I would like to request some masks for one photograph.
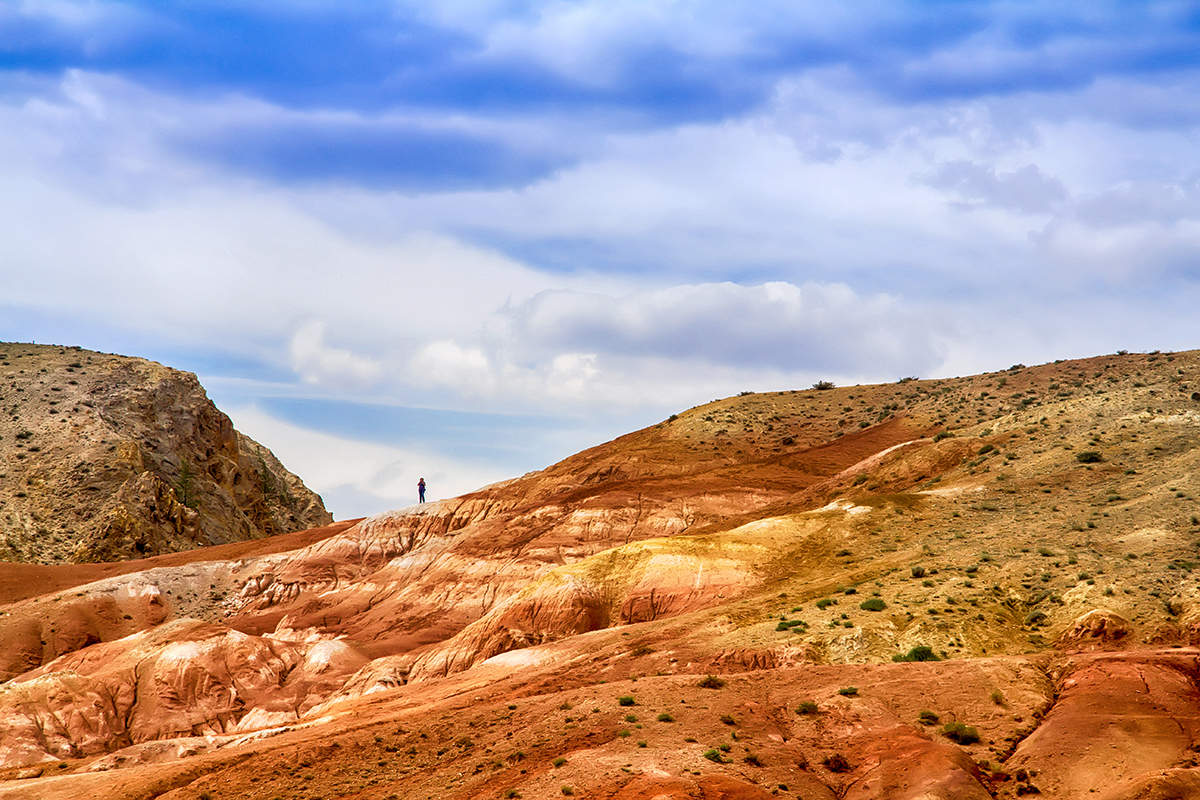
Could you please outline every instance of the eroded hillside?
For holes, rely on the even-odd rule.
[[[391,797],[811,798],[1182,797],[1200,794],[1200,571],[1200,458],[1200,353],[1111,355],[965,378],[739,396],[700,406],[529,475],[465,496],[306,535],[304,544],[236,554],[202,551],[122,575],[45,566],[53,593],[10,590],[0,627],[6,654],[0,688],[0,762],[8,769],[0,797],[258,798]]]
[[[325,524],[332,520],[321,501],[267,449],[235,430],[229,419],[212,404],[194,376],[146,360],[97,353],[72,347],[0,343],[0,559],[49,563],[65,561],[111,561],[278,534]]]

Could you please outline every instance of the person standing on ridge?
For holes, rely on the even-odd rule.
[[[425,498],[426,484],[424,479],[422,476],[419,480],[417,485],[420,503],[425,503]]]

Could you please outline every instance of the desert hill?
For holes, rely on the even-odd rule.
[[[1028,795],[1115,800],[1200,796],[1200,455],[1200,352],[1107,355],[962,378],[744,395],[707,403],[534,473],[461,497],[303,534],[259,550],[195,550],[124,573],[100,565],[39,567],[49,594],[0,571],[7,598],[0,625],[0,798],[409,798],[594,797],[614,800],[708,798],[1006,798]]]
[[[52,563],[66,561],[112,561],[273,535],[326,524],[332,519],[319,499],[267,449],[233,429],[231,421],[212,404],[194,376],[142,359],[102,354],[73,347],[0,343],[0,530],[0,560]]]

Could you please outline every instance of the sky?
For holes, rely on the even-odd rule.
[[[1200,2],[701,2],[697,0],[444,1],[9,0],[0,4],[0,340],[60,343],[147,357],[195,373],[237,427],[270,447],[344,519],[410,504],[422,475],[434,500],[545,466],[574,452],[710,399],[748,391],[957,375],[1114,351],[1197,348],[1200,332]]]

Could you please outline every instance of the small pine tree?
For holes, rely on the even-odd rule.
[[[197,506],[194,483],[195,477],[190,461],[183,457],[180,462],[179,473],[175,487],[178,499],[185,506],[194,510]]]

